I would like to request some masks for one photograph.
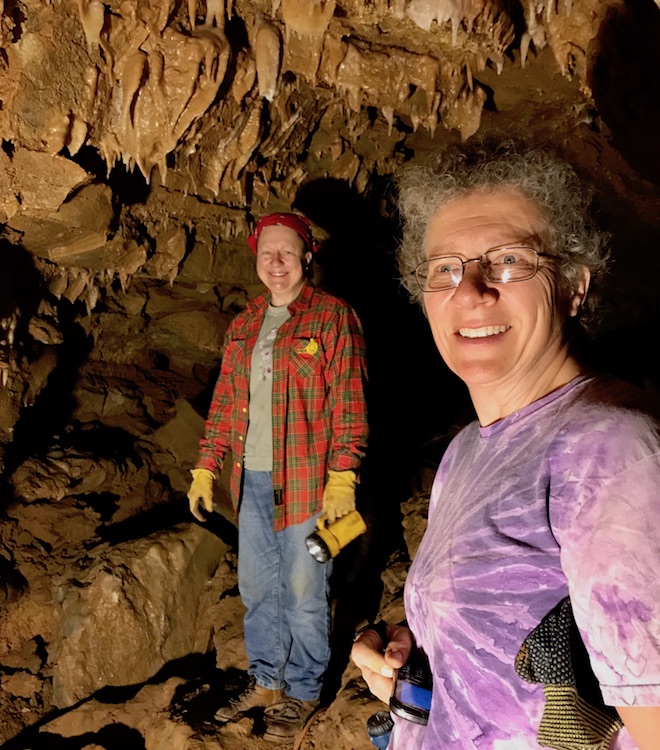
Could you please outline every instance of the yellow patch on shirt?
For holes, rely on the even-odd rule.
[[[313,355],[318,351],[319,347],[317,343],[314,338],[310,338],[310,339],[305,348],[304,351],[311,355]]]

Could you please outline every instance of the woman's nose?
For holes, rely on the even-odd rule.
[[[476,259],[465,262],[463,269],[463,276],[454,294],[455,300],[460,303],[473,304],[475,300],[479,302],[485,301],[496,298],[497,293],[493,286],[489,284],[485,277],[480,259]]]

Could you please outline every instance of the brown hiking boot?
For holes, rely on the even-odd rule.
[[[261,686],[252,678],[244,690],[230,700],[228,705],[220,707],[215,714],[215,720],[223,722],[228,722],[253,708],[270,706],[282,700],[283,691],[281,689],[277,690],[272,690]]]
[[[285,695],[283,699],[265,709],[264,716],[266,727],[263,739],[274,741],[291,740],[305,725],[307,721],[319,705],[319,700],[309,701],[302,701]]]

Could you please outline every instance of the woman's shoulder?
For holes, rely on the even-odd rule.
[[[610,375],[597,375],[590,379],[576,396],[568,411],[577,428],[581,423],[590,429],[599,428],[605,430],[618,426],[624,429],[628,426],[632,428],[658,430],[660,411],[660,401],[657,394],[649,388],[643,389],[631,383]]]
[[[561,413],[557,414],[553,436],[548,447],[548,454],[555,469],[563,467],[571,475],[594,474],[611,476],[626,470],[639,461],[660,455],[660,425],[653,395],[631,384],[608,376],[598,376],[588,381]]]
[[[247,328],[259,327],[267,306],[269,297],[266,293],[262,293],[248,301],[247,305],[239,312],[235,315],[229,324],[226,334],[228,338],[241,338],[245,333]]]
[[[310,309],[315,310],[322,310],[330,312],[346,313],[349,312],[355,314],[352,306],[342,298],[324,289],[314,286],[310,301]]]

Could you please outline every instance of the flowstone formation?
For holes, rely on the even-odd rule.
[[[185,496],[229,320],[261,289],[245,240],[256,219],[268,211],[299,209],[311,219],[322,242],[316,280],[356,306],[366,329],[372,393],[372,478],[365,501],[375,507],[369,535],[338,570],[335,704],[311,731],[318,745],[367,749],[363,719],[378,707],[346,661],[355,620],[376,614],[383,589],[382,612],[398,618],[407,558],[400,515],[413,554],[424,523],[424,490],[450,433],[470,409],[438,360],[422,320],[402,296],[392,259],[398,231],[392,177],[402,165],[442,145],[493,128],[527,133],[534,140],[559,144],[600,186],[619,261],[614,316],[623,329],[640,315],[652,331],[658,308],[655,274],[660,227],[659,70],[654,48],[660,31],[660,10],[653,0],[119,0],[0,0],[0,658],[0,739],[8,749],[38,748],[37,729],[47,739],[89,735],[88,747],[115,747],[137,741],[148,748],[260,747],[241,722],[218,741],[210,719],[226,684],[235,684],[244,662],[234,560],[235,534],[224,476],[216,497],[217,513],[204,527],[190,523]],[[190,671],[210,656],[213,663],[207,682],[190,682]],[[645,350],[626,337],[636,356]]]

